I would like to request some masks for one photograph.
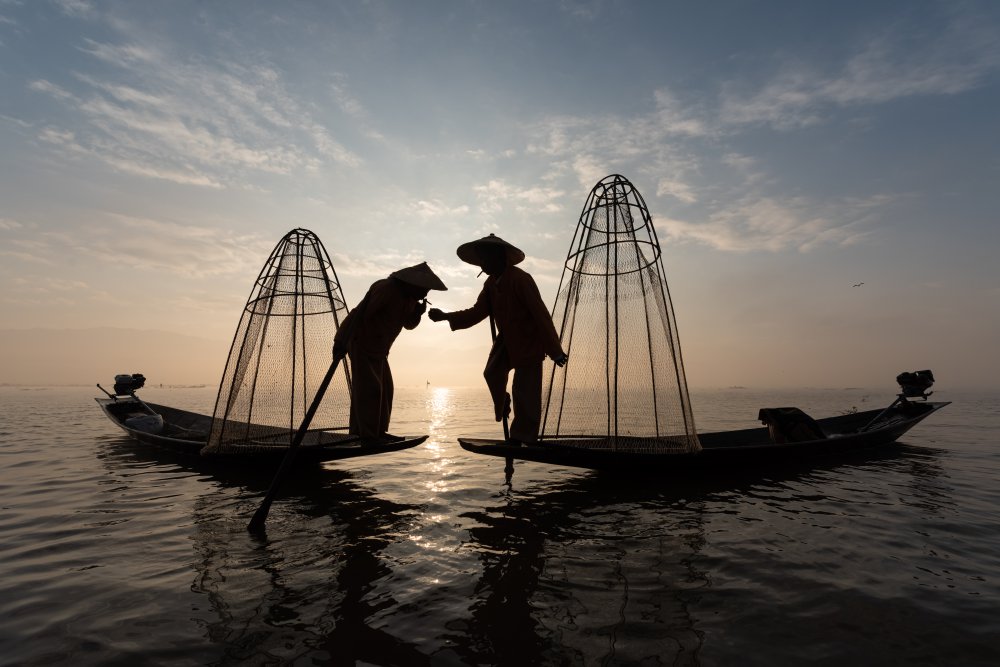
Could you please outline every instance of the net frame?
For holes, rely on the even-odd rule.
[[[691,453],[701,450],[689,397],[673,304],[666,278],[661,247],[644,198],[626,177],[614,173],[599,181],[587,196],[567,255],[552,312],[553,321],[560,321],[560,341],[571,360],[565,367],[553,366],[545,379],[540,440],[549,444],[626,453]],[[606,346],[585,339],[582,344],[586,352],[574,356],[574,334],[578,334],[578,316],[595,317],[603,323]],[[622,385],[622,355],[634,355],[637,351],[649,360],[649,377],[629,376],[629,397]],[[581,388],[580,376],[585,383],[587,370],[575,371],[573,365],[588,367],[595,350],[605,353],[594,361],[604,374],[603,400],[596,400],[600,387]],[[622,414],[637,403],[652,408],[647,415]],[[637,285],[642,303],[642,313],[625,310],[635,299]],[[626,324],[638,322],[645,330],[638,333],[622,330]],[[597,297],[603,296],[603,314],[592,306]],[[598,427],[594,415],[603,415],[603,427]],[[644,391],[649,393],[640,400],[632,400]],[[581,311],[581,301],[592,301]]]
[[[289,447],[332,360],[332,340],[348,312],[346,299],[328,251],[314,232],[298,227],[285,234],[271,252],[255,280],[236,329],[218,391],[211,430],[204,453],[233,453]],[[351,438],[348,434],[351,388],[349,359],[342,360],[342,372],[335,375],[301,445],[306,446],[329,444]]]

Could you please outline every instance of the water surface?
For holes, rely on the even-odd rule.
[[[0,388],[0,393],[0,662],[7,664],[571,664],[774,665],[1000,664],[1000,455],[1000,393],[937,392],[933,398],[956,401],[905,435],[899,447],[873,455],[772,472],[694,480],[635,479],[531,463],[518,463],[510,487],[504,485],[503,460],[466,454],[455,438],[499,434],[483,389],[398,389],[392,431],[431,434],[425,445],[408,451],[327,465],[291,479],[270,513],[266,538],[253,538],[244,528],[270,482],[270,474],[213,467],[132,442],[103,417],[89,388]],[[702,431],[752,427],[759,407],[797,405],[817,417],[879,407],[892,399],[891,388],[771,392],[742,389],[692,391],[696,422]],[[215,397],[212,388],[149,388],[142,391],[145,400],[210,413]]]

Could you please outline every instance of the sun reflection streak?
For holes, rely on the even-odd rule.
[[[448,423],[454,418],[455,404],[452,390],[447,387],[436,387],[431,390],[426,403],[429,416],[428,432],[430,437],[425,444],[429,457],[428,463],[429,471],[422,485],[426,491],[431,505],[436,504],[438,497],[447,493],[452,489],[448,479],[455,473],[452,458],[446,454],[449,437]],[[439,542],[425,534],[417,533],[411,536],[412,542],[422,549],[441,551],[448,551],[450,547]],[[421,522],[427,529],[427,533],[436,533],[429,527],[446,520],[445,515],[433,512],[422,514]]]

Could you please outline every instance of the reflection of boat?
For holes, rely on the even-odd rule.
[[[142,401],[133,396],[95,399],[109,419],[138,441],[167,448],[177,453],[199,456],[206,444],[212,423],[211,416]],[[296,458],[297,462],[324,461],[397,451],[421,444],[428,436],[383,442],[361,441],[357,436],[333,433],[325,430],[311,430],[298,448]],[[279,463],[288,451],[286,430],[273,428],[277,441],[268,442],[266,437],[243,443],[234,443],[213,453],[207,452],[204,457],[251,462]],[[162,418],[157,428],[149,429],[147,419],[155,414]]]
[[[123,539],[115,557],[125,561],[142,563],[149,539],[132,539],[132,519],[141,514],[159,528],[149,531],[154,535],[172,534],[180,525],[184,538],[172,545],[170,539],[156,543],[159,549],[178,548],[176,554],[187,566],[172,570],[177,593],[147,607],[146,621],[157,625],[158,632],[143,641],[145,655],[180,655],[176,638],[183,637],[183,660],[204,665],[322,663],[425,666],[429,661],[398,627],[384,624],[385,609],[401,606],[399,580],[410,573],[391,553],[398,544],[408,542],[409,529],[422,506],[384,497],[351,470],[310,465],[297,469],[282,502],[274,538],[234,539],[233,509],[266,492],[275,473],[268,466],[236,467],[217,459],[179,455],[157,447],[139,445],[122,436],[102,437],[97,453],[113,483],[99,487],[105,510],[124,520],[107,529]],[[110,592],[99,584],[99,598],[125,604],[148,600],[148,591],[118,585]],[[167,485],[186,500],[177,504],[172,494],[149,505],[122,507],[122,498],[148,497],[149,489]],[[129,623],[107,628],[105,647],[128,641]]]
[[[886,409],[860,412],[812,421],[820,430],[802,439],[782,437],[779,425],[760,428],[698,434],[702,450],[688,453],[660,446],[656,438],[629,438],[617,443],[614,438],[596,436],[544,438],[534,445],[511,445],[503,441],[461,438],[459,442],[464,449],[475,453],[584,468],[643,470],[660,473],[669,472],[716,471],[724,467],[754,467],[818,457],[830,457],[891,444],[919,422],[950,402],[913,402],[901,397]]]
[[[471,523],[465,543],[479,558],[481,574],[459,619],[448,624],[445,638],[458,654],[461,664],[531,665],[546,664],[644,664],[697,665],[703,638],[691,609],[700,592],[712,583],[697,561],[704,539],[703,499],[712,492],[685,484],[667,490],[643,480],[610,480],[587,474],[555,481],[546,479],[460,516]]]
[[[836,549],[844,534],[828,530],[849,515],[860,519],[856,529],[862,535],[874,515],[863,509],[845,510],[843,504],[878,507],[886,489],[905,487],[916,494],[900,493],[900,502],[919,504],[918,522],[924,521],[927,511],[953,506],[952,487],[941,466],[942,450],[904,445],[860,451],[848,460],[826,458],[804,465],[786,465],[765,474],[737,467],[696,478],[678,477],[663,485],[657,478],[591,473],[538,476],[460,515],[469,532],[461,545],[481,561],[479,578],[442,638],[460,654],[456,664],[652,664],[695,667],[706,664],[758,664],[746,659],[748,647],[760,646],[759,636],[733,631],[753,619],[756,629],[772,623],[790,630],[783,652],[793,646],[797,658],[761,662],[797,662],[825,640],[845,647],[858,638],[856,589],[826,585],[804,573],[809,570],[849,581],[855,559]],[[790,621],[787,607],[762,603],[766,599],[798,603],[785,596],[790,586],[810,601],[810,611],[822,605],[825,625]],[[891,560],[884,574],[896,583],[910,575]],[[875,636],[850,649],[851,655],[878,650]],[[816,548],[820,542],[832,549],[830,560],[817,567]],[[891,615],[903,602],[890,597],[877,612]],[[904,651],[916,657],[927,645],[908,640]],[[862,560],[868,545],[850,543]],[[917,634],[909,624],[902,633],[912,640]],[[906,519],[896,527],[904,533],[911,528]],[[873,478],[884,481],[885,485],[865,485]],[[886,541],[897,539],[889,525]]]

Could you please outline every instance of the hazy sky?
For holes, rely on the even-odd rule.
[[[692,386],[892,386],[896,372],[932,367],[941,387],[997,386],[1000,331],[1000,230],[1000,2],[617,2],[613,0],[533,2],[173,2],[0,0],[0,329],[123,327],[187,334],[215,341],[220,352],[185,375],[192,381],[216,381],[253,280],[273,245],[294,226],[315,230],[331,252],[349,302],[357,303],[372,280],[425,259],[451,288],[430,298],[448,310],[471,305],[483,279],[454,255],[458,244],[493,231],[519,246],[550,305],[585,196],[598,179],[615,172],[630,178],[647,199],[659,233]],[[414,332],[403,332],[391,356],[398,383],[477,384],[489,339],[486,325],[459,334],[426,321]],[[181,368],[160,349],[149,349],[148,368]],[[0,381],[20,377],[10,360]]]

